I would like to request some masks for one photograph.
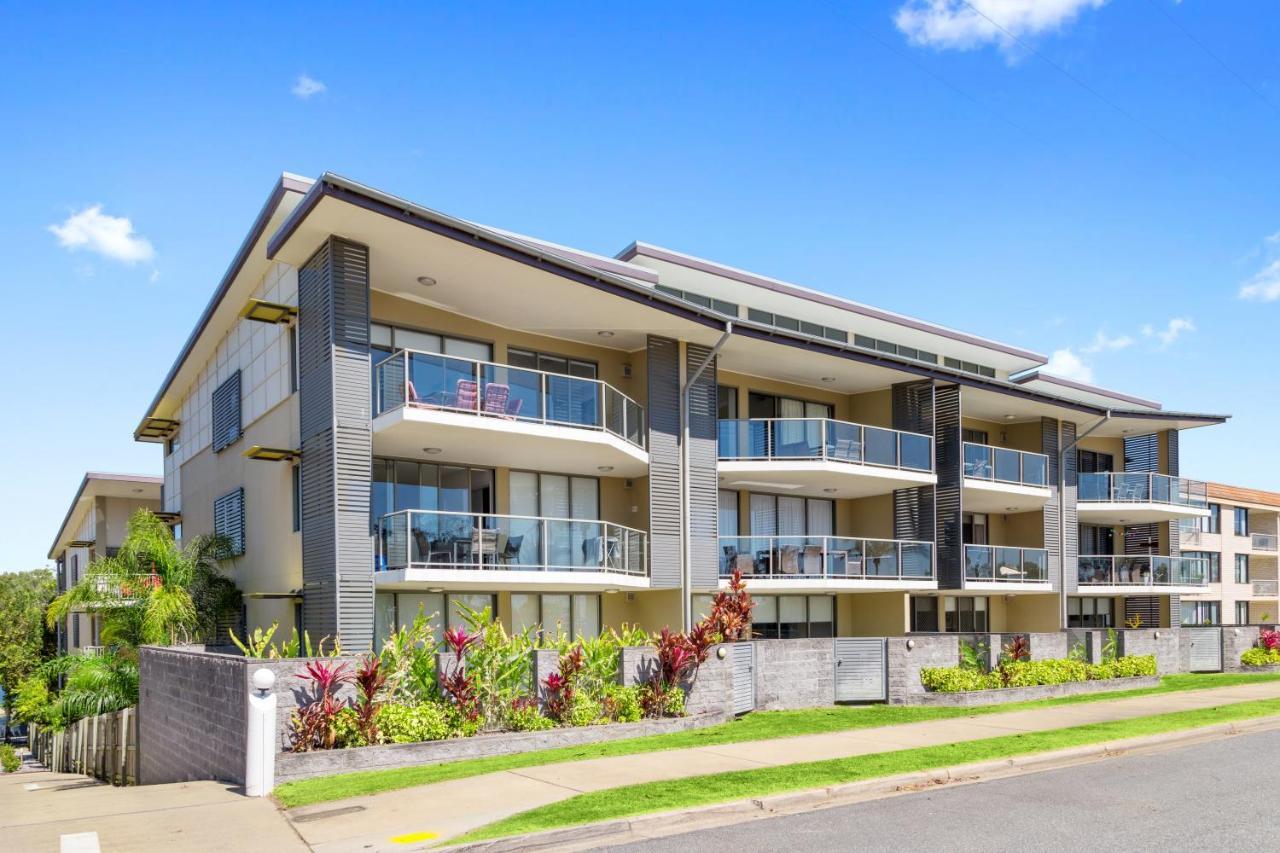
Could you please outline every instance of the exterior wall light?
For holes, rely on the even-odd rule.
[[[718,659],[723,660],[727,657],[727,650],[722,644],[717,650],[716,654]]]
[[[914,649],[915,645],[915,641],[912,639],[908,639],[906,642],[906,647],[909,651]]]

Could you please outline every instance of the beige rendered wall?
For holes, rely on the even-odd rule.
[[[901,636],[909,630],[909,597],[907,592],[885,592],[845,594],[838,595],[836,604],[838,628],[840,636]]]
[[[1060,629],[1059,600],[1057,593],[1048,594],[1013,594],[1004,604],[1004,626],[1002,630],[1024,632],[1052,632]]]

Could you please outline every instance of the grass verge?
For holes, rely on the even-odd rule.
[[[1032,733],[754,770],[720,773],[616,788],[584,794],[505,818],[449,841],[450,845],[610,820],[642,814],[681,809],[935,769],[1200,727],[1280,713],[1280,700],[1271,699]]]
[[[758,712],[718,725],[683,732],[508,755],[383,770],[353,772],[286,783],[275,790],[276,800],[288,808],[385,792],[507,770],[563,762],[677,749],[699,747],[942,719],[978,716],[1009,711],[1113,700],[1139,696],[1280,680],[1280,674],[1176,674],[1164,677],[1158,687],[973,708],[915,707],[880,705],[826,707],[806,710]]]

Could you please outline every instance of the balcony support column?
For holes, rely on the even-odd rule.
[[[1108,409],[1100,419],[1082,433],[1078,434],[1062,446],[1058,453],[1057,463],[1058,509],[1058,549],[1059,559],[1062,564],[1063,581],[1058,589],[1060,625],[1065,629],[1068,623],[1068,585],[1066,581],[1066,573],[1072,568],[1068,566],[1066,545],[1067,539],[1066,529],[1068,518],[1066,499],[1066,489],[1068,484],[1067,463],[1068,454],[1073,452],[1081,440],[1087,437],[1111,419],[1113,413]],[[1073,462],[1069,467],[1071,472],[1071,480],[1075,480],[1076,466]],[[1076,584],[1071,584],[1073,590]]]

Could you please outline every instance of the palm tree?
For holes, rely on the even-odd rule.
[[[86,717],[126,708],[138,704],[139,676],[137,663],[121,655],[88,656],[84,655],[62,655],[47,662],[39,668],[38,675],[50,683],[59,678],[63,678],[63,688],[58,692],[55,702],[60,718],[67,723]]]
[[[131,650],[145,644],[173,645],[181,641],[215,640],[219,619],[239,609],[240,596],[233,582],[222,574],[218,562],[230,553],[225,537],[197,536],[184,548],[177,545],[168,526],[148,510],[140,509],[131,517],[124,542],[115,555],[99,558],[89,565],[85,578],[52,601],[46,616],[51,627],[75,609],[90,610],[102,616],[102,643]]]

